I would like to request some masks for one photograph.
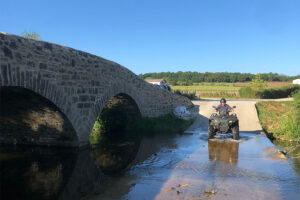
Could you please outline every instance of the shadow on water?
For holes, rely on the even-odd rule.
[[[260,191],[259,184],[266,184],[268,188],[275,185],[283,191],[290,189],[291,196],[283,195],[283,197],[295,197],[295,189],[299,181],[290,176],[291,172],[288,168],[283,166],[283,161],[266,158],[261,150],[270,144],[263,136],[244,133],[240,134],[243,141],[236,142],[230,139],[230,135],[220,139],[210,140],[198,138],[202,135],[208,135],[205,131],[193,135],[169,136],[162,136],[150,138],[144,138],[140,141],[123,141],[118,143],[106,141],[102,144],[81,150],[65,148],[58,148],[10,146],[1,146],[0,155],[1,168],[0,177],[1,199],[134,199],[143,199],[147,194],[146,199],[163,198],[169,199],[178,198],[175,190],[173,195],[165,190],[180,184],[191,184],[185,189],[191,195],[197,195],[208,189],[213,189],[221,195],[235,187],[240,189],[249,184],[249,188],[245,188],[239,195],[251,195],[252,188]],[[259,159],[257,163],[253,164],[253,158]],[[246,149],[252,149],[250,155]],[[293,165],[298,166],[297,160]],[[283,175],[278,174],[279,170]]]
[[[0,185],[1,199],[57,199],[59,194],[67,184],[68,180],[72,174],[78,156],[76,151],[74,151],[67,149],[33,147],[13,146],[6,146],[2,145],[0,155]]]
[[[0,151],[0,199],[79,199],[87,195],[95,188],[99,189],[104,183],[106,176],[115,176],[121,173],[123,169],[127,167],[128,164],[134,160],[139,147],[139,142],[135,141],[120,142],[118,143],[105,140],[105,142],[97,146],[94,146],[89,149],[61,148],[18,146],[6,146],[2,145]]]
[[[173,142],[174,134],[170,138],[169,134],[157,137],[145,137],[139,140],[134,139],[118,140],[118,141],[106,139],[98,145],[94,145],[84,149],[35,146],[20,146],[2,145],[0,151],[0,199],[72,199],[91,198],[94,196],[116,197],[116,199],[120,198],[125,195],[134,187],[135,175],[123,175],[128,172],[129,168],[145,164],[145,169],[154,164],[159,167],[160,164],[164,165],[157,157],[156,153],[162,148],[171,149],[177,149],[177,144]],[[118,188],[117,193],[113,193],[114,188],[110,188],[111,184]],[[148,158],[150,163],[144,163]]]
[[[133,161],[138,151],[140,142],[137,140],[133,141],[113,142],[107,142],[107,139],[106,141],[101,143],[96,146],[92,146],[90,149],[90,154],[94,162],[94,163],[104,174],[113,176],[122,173],[125,168]]]

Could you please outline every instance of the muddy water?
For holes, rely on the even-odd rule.
[[[183,135],[171,136],[158,136],[151,138],[145,138],[137,144],[133,142],[125,142],[120,144],[75,151],[63,149],[35,148],[1,148],[0,160],[1,172],[0,177],[1,199],[269,199],[299,199],[300,187],[299,168],[293,166],[293,162],[282,155],[266,137],[257,134],[242,132],[240,142],[233,141],[225,135],[210,141],[207,140],[207,131],[196,130]]]

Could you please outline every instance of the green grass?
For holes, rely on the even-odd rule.
[[[238,91],[240,87],[234,87],[233,84],[227,84],[223,86],[219,85],[206,85],[182,86],[172,86],[172,90],[175,91],[183,91],[194,92],[199,91],[216,92],[238,92]]]
[[[283,102],[274,102],[270,101],[266,102],[260,102],[256,104],[258,112],[260,122],[263,128],[266,132],[270,138],[278,139],[283,140],[287,140],[299,142],[300,140],[300,91],[293,96],[295,101]]]
[[[220,82],[203,82],[199,83],[193,83],[193,86],[218,86],[233,87],[234,85],[234,83]]]
[[[238,92],[232,92],[224,91],[221,91],[217,92],[203,92],[197,93],[199,94],[195,96],[198,96],[198,99],[205,98],[223,98],[238,99],[240,98],[238,94]]]
[[[92,144],[97,144],[101,142],[103,139],[103,133],[102,135],[100,129],[93,129],[90,135],[90,136],[89,140],[90,144],[94,145]],[[96,121],[95,124],[99,124],[100,123]]]
[[[239,98],[239,96],[238,92],[240,88],[241,87],[237,87],[233,86],[233,83],[199,83],[198,85],[188,86],[173,86],[172,89],[175,93],[179,92],[183,94],[189,94],[186,96],[191,96],[191,97],[195,96],[196,97],[191,99],[197,99],[209,97],[216,98]]]
[[[110,139],[117,140],[135,139],[139,139],[146,136],[153,136],[157,134],[179,134],[184,132],[193,122],[193,120],[186,120],[180,119],[175,116],[170,114],[159,117],[151,118],[147,117],[137,118],[131,121],[127,119],[121,122],[124,126],[124,129],[120,132],[116,133],[106,132],[102,131],[107,129],[101,129],[101,122],[100,118],[96,121],[94,127],[90,136],[90,144],[97,144],[104,140],[106,140],[108,136]]]
[[[276,88],[270,87],[260,88],[250,87],[246,87],[240,88],[239,93],[240,97],[249,98],[255,98],[268,99],[283,98],[287,97],[291,95],[295,92],[300,89],[300,87],[297,85],[287,85],[289,86],[277,87]]]
[[[223,98],[239,99],[244,98],[248,99],[253,98],[281,98],[288,97],[291,93],[299,88],[299,86],[291,85],[284,86],[278,87],[273,87],[267,86],[259,89],[254,87],[245,86],[239,87],[241,86],[234,86],[234,83],[208,83],[204,82],[202,83],[195,83],[191,86],[172,86],[173,92],[179,92],[183,94],[187,94],[193,99],[208,98],[206,97],[216,98],[220,98],[225,97]],[[197,98],[193,98],[194,95]]]
[[[176,134],[183,133],[193,122],[193,120],[185,120],[178,118],[172,114],[167,114],[169,115],[159,116],[161,117],[152,118],[146,117],[138,119],[134,122],[129,124],[129,126],[127,126],[127,131],[130,132],[137,134],[147,135],[164,134]]]

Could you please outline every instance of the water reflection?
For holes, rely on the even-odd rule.
[[[139,141],[113,141],[105,140],[105,143],[82,150],[65,148],[30,147],[20,146],[1,146],[0,153],[0,199],[79,199],[85,196],[95,188],[99,189],[105,180],[105,175],[114,175],[118,172],[120,172],[134,159],[139,147]]]
[[[139,146],[140,142],[136,140],[130,140],[132,141],[116,142],[103,142],[100,144],[91,148],[90,151],[91,156],[96,166],[105,174],[111,175],[115,175],[116,173],[120,173],[129,163],[133,161],[137,153]]]
[[[73,152],[66,149],[57,149],[33,147],[23,147],[1,146],[0,159],[0,163],[1,199],[57,199],[59,194],[67,183],[68,178],[70,177],[76,160],[76,153]]]
[[[239,143],[237,142],[230,142],[209,140],[208,142],[209,160],[212,161],[221,161],[230,164],[237,164],[238,160]]]

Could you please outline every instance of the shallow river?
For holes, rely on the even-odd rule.
[[[145,199],[268,199],[299,199],[300,189],[299,167],[297,163],[285,158],[266,137],[253,133],[240,132],[241,138],[239,142],[233,141],[225,135],[211,141],[207,141],[207,132],[199,130],[175,136],[158,136],[151,138],[144,138],[140,143],[126,142],[121,144],[80,150],[22,147],[1,146],[0,162],[1,168],[0,180],[1,192],[1,199],[136,199],[140,200]]]

